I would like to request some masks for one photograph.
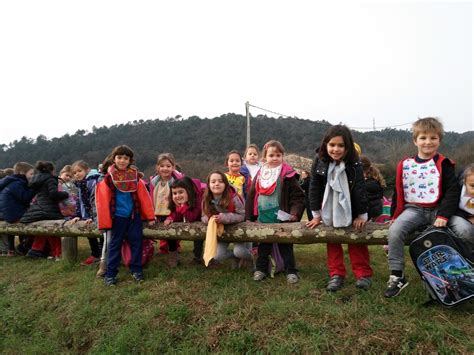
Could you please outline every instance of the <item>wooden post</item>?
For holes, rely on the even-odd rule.
[[[62,237],[62,245],[61,243],[62,251],[62,258],[66,261],[71,262],[69,263],[74,263],[78,261],[78,244],[77,237]]]

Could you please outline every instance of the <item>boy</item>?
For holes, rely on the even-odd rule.
[[[24,162],[17,162],[13,168],[13,175],[8,176],[0,180],[0,220],[4,220],[10,223],[16,222],[21,218],[28,208],[35,193],[33,190],[28,187],[28,182],[34,174],[34,169],[32,165]],[[15,256],[14,240],[14,236],[8,235],[6,239],[8,240],[8,249],[7,256]]]
[[[397,164],[396,181],[391,214],[394,219],[389,229],[388,240],[389,249],[388,260],[391,273],[384,296],[390,298],[398,295],[408,284],[404,274],[404,244],[414,237],[413,232],[431,223],[436,227],[446,227],[449,219],[456,212],[460,192],[454,169],[454,163],[437,152],[443,136],[443,126],[439,119],[429,117],[418,119],[412,126],[414,144],[419,148],[416,156],[404,159]]]

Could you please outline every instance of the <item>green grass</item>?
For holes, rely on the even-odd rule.
[[[184,249],[181,255],[182,264],[179,268],[171,270],[166,266],[166,256],[156,256],[145,270],[146,281],[141,284],[133,283],[125,268],[120,269],[120,283],[115,287],[105,287],[100,279],[95,278],[95,268],[43,260],[33,260],[18,258],[0,258],[0,353],[7,353],[207,353],[211,352],[232,353],[270,353],[274,354],[328,352],[416,352],[463,353],[474,352],[474,301],[448,310],[438,305],[427,307],[422,304],[428,299],[410,261],[407,270],[410,284],[399,297],[387,300],[383,296],[387,274],[386,256],[380,246],[370,246],[373,267],[375,271],[373,288],[367,292],[356,290],[351,273],[343,290],[334,294],[327,294],[324,289],[327,278],[325,262],[325,245],[294,246],[301,279],[298,284],[289,287],[283,274],[259,283],[252,281],[250,273],[243,270],[231,271],[229,265],[221,269],[206,270],[202,267],[190,265],[192,243],[184,242]],[[80,240],[80,258],[86,258],[88,250],[87,241]]]

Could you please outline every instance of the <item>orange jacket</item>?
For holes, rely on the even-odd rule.
[[[110,205],[114,191],[110,189],[104,179],[96,185],[96,197],[97,219],[98,229],[103,230],[112,228],[113,221],[113,217],[111,214],[111,209]],[[143,180],[139,179],[138,183],[137,196],[140,203],[140,211],[141,219],[150,221],[155,220],[154,210],[150,196]]]

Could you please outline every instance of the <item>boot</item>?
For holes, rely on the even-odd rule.
[[[170,251],[168,257],[168,266],[171,268],[176,268],[179,264],[178,256],[178,252],[176,251]]]

